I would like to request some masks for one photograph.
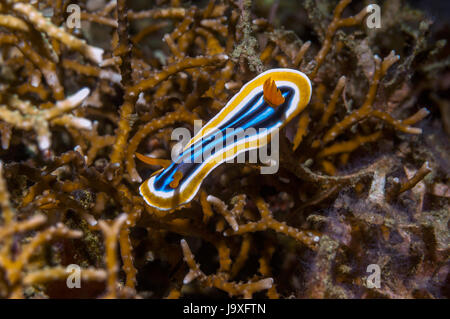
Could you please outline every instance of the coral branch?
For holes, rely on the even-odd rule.
[[[23,3],[16,3],[12,6],[14,10],[24,15],[34,26],[38,30],[47,34],[51,37],[56,39],[70,48],[79,51],[89,59],[98,64],[102,62],[103,49],[102,49],[88,45],[85,41],[79,39],[50,23],[49,23],[39,11],[31,5]]]
[[[260,221],[256,222],[251,222],[244,225],[239,225],[238,230],[230,231],[229,230],[224,232],[224,235],[228,236],[235,235],[239,235],[251,232],[262,231],[269,229],[271,229],[277,232],[293,238],[298,241],[311,248],[311,249],[315,249],[317,244],[320,239],[320,234],[314,231],[303,231],[287,225],[283,222],[280,222],[274,219],[266,203],[260,198],[257,198],[256,204],[258,208],[261,215]]]
[[[71,117],[65,114],[80,105],[82,101],[86,99],[90,92],[88,88],[84,88],[64,100],[59,101],[51,108],[41,110],[34,107],[28,102],[20,100],[16,97],[12,97],[9,101],[10,106],[21,111],[16,110],[12,111],[5,106],[0,106],[0,119],[1,119],[20,129],[27,130],[35,129],[37,135],[38,145],[41,150],[47,150],[51,145],[51,134],[49,128],[51,125],[56,124],[88,129],[92,129],[92,124],[89,120],[82,118],[77,118]]]
[[[379,131],[367,136],[358,135],[353,139],[349,141],[345,142],[336,143],[324,149],[316,155],[320,158],[341,153],[348,153],[353,151],[362,145],[367,143],[377,141],[381,136],[383,132]]]
[[[0,14],[0,26],[8,28],[15,30],[26,32],[29,32],[29,28],[28,26],[23,20],[13,16],[9,15]]]
[[[362,106],[357,110],[348,115],[340,122],[335,124],[331,129],[327,131],[323,138],[323,143],[328,143],[334,140],[339,134],[352,125],[361,120],[371,115],[373,111],[372,108],[376,95],[379,83],[391,65],[398,61],[400,57],[392,51],[382,62],[379,57],[375,56],[376,69],[374,73],[373,78],[364,102]]]
[[[320,127],[324,127],[327,125],[330,118],[333,114],[334,113],[336,104],[343,89],[345,85],[346,79],[345,75],[339,78],[339,79],[333,92],[329,102],[325,109],[325,111],[322,116],[320,123]]]
[[[207,287],[214,287],[228,293],[230,297],[238,295],[241,295],[245,298],[251,298],[254,293],[260,291],[270,289],[273,284],[273,278],[267,278],[252,282],[244,283],[229,282],[224,280],[224,278],[220,275],[211,275],[207,276],[201,271],[199,266],[195,261],[194,257],[186,241],[182,238],[181,245],[185,261],[188,265],[190,270],[183,280],[183,284],[187,284],[196,279],[200,280],[201,284]]]
[[[207,196],[207,200],[212,206],[216,208],[219,213],[223,216],[230,226],[235,232],[238,231],[239,227],[234,215],[229,211],[225,203],[218,198],[211,195]]]
[[[329,52],[331,48],[332,43],[332,39],[338,29],[342,27],[347,27],[357,25],[361,23],[367,14],[366,8],[364,8],[356,15],[351,17],[345,18],[341,18],[342,13],[345,8],[350,4],[351,0],[341,0],[335,8],[334,13],[333,19],[329,25],[323,42],[320,50],[317,54],[315,58],[316,65],[310,75],[311,79],[315,77],[326,56]]]
[[[121,227],[125,222],[127,218],[126,214],[122,214],[115,219],[110,226],[106,221],[102,220],[99,222],[99,226],[103,233],[105,244],[105,248],[106,252],[105,257],[105,262],[107,269],[108,274],[107,287],[107,291],[106,298],[115,298],[117,295],[117,273],[119,268],[116,249]]]
[[[11,227],[10,223],[11,224],[15,215],[10,203],[10,197],[5,180],[3,174],[3,162],[0,161],[0,205],[2,213],[2,219],[5,225],[9,225]],[[8,235],[8,231],[11,233],[15,231],[7,228],[4,229],[0,228],[0,239],[3,237]],[[16,228],[19,228],[19,225],[16,225]],[[22,226],[23,228],[23,223]]]
[[[401,184],[401,186],[398,192],[400,194],[410,189],[411,189],[424,178],[425,178],[425,176],[429,174],[432,170],[430,167],[428,162],[425,162],[413,177],[407,180],[405,183]]]

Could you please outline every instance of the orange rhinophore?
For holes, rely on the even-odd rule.
[[[264,100],[272,107],[276,107],[284,103],[285,99],[273,80],[270,77],[264,82],[263,87],[263,92]]]

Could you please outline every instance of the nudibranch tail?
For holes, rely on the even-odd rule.
[[[266,145],[274,133],[301,112],[308,105],[311,95],[311,83],[306,75],[296,70],[288,69],[273,69],[262,73],[244,85],[238,93],[234,95],[221,111],[200,129],[198,133],[189,141],[177,158],[168,167],[156,172],[140,186],[140,193],[149,205],[162,210],[170,210],[192,200],[198,191],[202,182],[214,168],[222,163],[233,159],[241,153]],[[245,132],[242,135],[236,132]]]

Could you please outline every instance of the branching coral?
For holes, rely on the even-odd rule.
[[[0,297],[175,298],[197,296],[263,297],[274,298],[446,297],[444,286],[448,276],[449,166],[444,130],[447,101],[444,92],[449,63],[442,61],[445,44],[433,45],[425,36],[430,25],[424,16],[395,0],[382,5],[384,27],[380,30],[367,27],[368,9],[356,1],[260,1],[211,0],[197,7],[186,1],[166,1],[113,0],[94,9],[91,1],[80,2],[81,29],[70,29],[65,1],[5,1],[0,4],[0,127],[2,150],[0,154]],[[171,161],[172,129],[182,126],[193,132],[195,120],[209,121],[245,83],[264,70],[278,67],[296,68],[309,76],[313,87],[311,104],[280,133],[280,169],[276,174],[260,175],[259,164],[223,164],[207,177],[195,200],[168,213],[147,206],[138,191],[139,182]],[[378,264],[382,271],[382,287],[378,290],[367,288],[367,264]],[[69,265],[79,265],[81,290],[67,287]],[[48,9],[54,13],[51,17],[44,16]]]
[[[78,238],[83,234],[79,231],[69,229],[60,223],[37,232],[28,242],[22,243],[20,253],[17,254],[12,246],[15,235],[36,230],[47,222],[47,218],[43,215],[35,215],[24,221],[16,221],[16,214],[11,206],[9,193],[3,175],[3,163],[0,163],[0,200],[1,204],[3,221],[0,228],[0,268],[5,275],[1,286],[2,288],[0,292],[3,297],[20,298],[23,294],[23,285],[30,285],[50,281],[55,278],[60,277],[61,271],[59,267],[30,272],[26,268],[32,256],[40,246],[56,237],[71,238]],[[87,270],[86,278],[89,279],[101,277],[100,273],[95,271]]]
[[[237,295],[243,295],[245,299],[251,298],[254,293],[263,290],[272,288],[273,280],[272,278],[267,278],[252,282],[242,283],[231,282],[227,281],[227,276],[215,275],[206,276],[200,269],[198,264],[195,262],[194,257],[188,245],[185,240],[181,240],[181,246],[183,250],[184,258],[190,269],[183,281],[184,284],[189,284],[192,280],[197,279],[206,287],[214,287],[227,292],[230,297]]]
[[[56,39],[67,46],[68,48],[79,51],[89,59],[98,64],[102,62],[103,49],[90,46],[85,41],[71,35],[71,34],[60,29],[45,19],[41,12],[31,5],[19,2],[12,5],[12,9],[26,17],[26,19],[30,21],[37,30],[46,33],[48,36]]]
[[[28,101],[22,101],[16,96],[6,97],[6,105],[0,105],[0,118],[14,127],[25,130],[29,130],[34,129],[37,134],[38,145],[41,150],[47,150],[51,145],[51,140],[50,125],[60,125],[77,129],[88,130],[92,129],[92,123],[88,119],[77,117],[67,113],[81,104],[81,102],[89,95],[89,89],[85,88],[64,100],[58,101],[55,105],[45,109],[40,109],[35,107]]]

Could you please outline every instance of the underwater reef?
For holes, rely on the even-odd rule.
[[[194,1],[172,0],[74,0],[30,1],[2,0],[0,10],[0,298],[450,298],[450,182],[450,52],[448,23],[408,1],[291,0],[214,0]],[[210,121],[249,80],[272,68],[291,68],[305,73],[312,82],[312,96],[309,105],[280,132],[279,167],[277,174],[260,174],[260,163],[222,164],[206,177],[196,197],[189,203],[166,212],[147,205],[138,190],[141,183],[171,158],[172,131],[180,126],[194,131],[194,120]],[[68,287],[70,269],[79,269],[80,288]],[[380,10],[379,25],[375,27],[373,12],[366,7],[376,2]],[[379,286],[370,285],[373,266],[379,270]],[[155,158],[154,166],[138,160],[136,153]]]

